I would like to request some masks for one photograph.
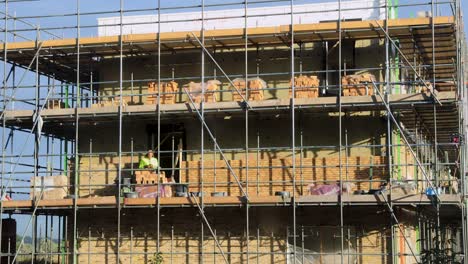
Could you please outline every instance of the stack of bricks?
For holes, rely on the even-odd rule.
[[[112,98],[109,100],[102,101],[99,103],[92,104],[91,107],[94,108],[106,107],[113,106],[120,106],[120,97],[118,96],[113,98]],[[127,97],[123,97],[122,102],[122,106],[125,107],[128,105],[127,101]]]
[[[146,100],[146,104],[157,104],[158,102],[158,91],[159,89],[161,93],[160,98],[160,103],[163,104],[175,104],[176,100],[176,96],[179,90],[178,87],[178,83],[174,82],[175,81],[172,81],[168,82],[162,82],[159,86],[157,82],[152,82],[148,83],[148,95]]]
[[[47,109],[64,109],[65,107],[65,103],[64,103],[59,100],[53,99],[55,100],[48,100],[47,103]]]
[[[287,158],[283,159],[263,159],[257,160],[250,158],[247,165],[245,160],[229,160],[230,165],[240,182],[244,182],[242,187],[246,189],[245,180],[249,182],[248,195],[271,196],[278,191],[286,191],[293,192],[292,159]],[[340,178],[339,159],[334,156],[322,158],[301,158],[296,158],[296,195],[308,194],[307,186],[312,180],[317,184],[329,184],[336,183]],[[343,178],[352,181],[358,180],[360,182],[354,182],[354,190],[365,190],[378,188],[388,177],[385,167],[385,157],[373,156],[371,157],[354,157],[342,158],[342,164],[348,163],[349,167],[343,166],[341,173]],[[204,165],[204,192],[226,192],[232,196],[243,195],[236,181],[234,176],[228,168],[224,160],[205,160]],[[189,183],[190,191],[200,191],[201,177],[201,161],[186,161],[181,163],[181,182]],[[245,168],[248,164],[249,169],[247,178]]]
[[[294,81],[295,98],[317,98],[319,95],[319,80],[317,76],[309,76],[301,75],[299,76],[294,78],[290,83],[291,89],[289,92],[290,99],[292,96],[292,85]]]
[[[172,187],[169,183],[173,183],[173,180],[165,177],[165,173],[161,172],[159,176],[152,171],[135,171],[135,177],[136,181],[135,190],[140,198],[145,198],[168,197],[172,197],[173,192]],[[160,185],[157,184],[159,180]]]
[[[367,73],[352,75],[347,75],[342,77],[342,84],[343,96],[354,96],[373,95],[372,81],[375,81],[375,76],[371,74]]]
[[[162,171],[158,177],[158,174],[151,170],[140,170],[142,171],[137,171],[135,172],[135,176],[136,184],[156,184],[159,182],[157,181],[162,182],[165,177],[164,171],[163,173]]]
[[[217,95],[216,90],[217,92],[220,88],[221,82],[218,80],[210,80],[205,83],[205,90],[204,94],[205,102],[217,102]],[[195,103],[201,103],[202,99],[203,96],[201,83],[197,83],[191,82],[188,84],[184,85],[184,89],[187,89],[189,95],[194,102]]]
[[[259,78],[256,78],[248,79],[247,83],[248,89],[248,98],[246,98],[246,88],[245,79],[241,78],[233,79],[233,83],[235,87],[236,88],[232,87],[233,99],[235,101],[243,101],[242,97],[251,101],[259,100],[263,100],[264,96],[263,93],[263,89],[266,89],[266,82]],[[243,95],[241,96],[239,93],[239,91]]]

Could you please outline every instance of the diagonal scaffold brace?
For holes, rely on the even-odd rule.
[[[196,112],[198,117],[202,123],[205,129],[214,143],[224,161],[225,161],[226,165],[231,173],[235,179],[241,191],[245,197],[248,202],[249,200],[248,195],[242,186],[242,185],[237,175],[234,171],[232,167],[229,163],[227,158],[222,150],[213,134],[209,128],[200,112],[194,102],[186,88],[184,88],[184,91],[190,101],[191,105]]]
[[[443,105],[442,104],[432,89],[428,86],[426,82],[417,71],[415,67],[411,64],[405,55],[398,46],[388,33],[376,19],[375,21],[377,25],[378,25],[385,35],[386,37],[399,53],[403,58],[405,61],[411,68],[416,76],[424,85],[431,94],[435,100],[439,105]],[[435,84],[433,84],[433,88],[435,88]]]
[[[15,99],[16,92],[18,91],[17,87],[19,87],[22,83],[26,77],[29,70],[31,69],[32,65],[39,56],[40,52],[42,48],[42,43],[41,41],[38,45],[37,50],[34,56],[28,66],[25,70],[18,83],[13,87],[15,88],[13,92],[8,98],[9,100],[3,105],[2,112],[0,115],[0,120],[4,118],[5,112],[5,111],[10,103]],[[6,85],[7,84],[4,84],[4,90]],[[6,99],[5,97],[4,100]]]
[[[191,33],[192,35],[196,40],[202,48],[204,52],[208,55],[213,62],[219,69],[229,82],[236,91],[241,97],[243,101],[243,102],[248,108],[253,109],[247,101],[245,97],[240,91],[229,77],[222,68],[219,64],[211,54],[206,48],[197,36],[192,32]],[[245,80],[246,85],[247,87],[247,80]]]
[[[392,207],[388,201],[386,197],[386,195],[387,195],[385,191],[383,191],[382,190],[381,195],[384,201],[387,206],[390,213],[402,235],[405,241],[405,242],[409,249],[413,257],[418,264],[420,263],[408,239],[404,234],[404,231]]]
[[[229,263],[223,250],[209,222],[204,213],[203,209],[200,205],[196,197],[192,194],[191,196],[193,201],[195,201],[196,204],[201,216],[208,228],[219,250],[225,262],[225,263]]]
[[[392,121],[395,125],[400,133],[403,140],[406,146],[407,146],[421,171],[426,181],[429,185],[431,189],[436,191],[434,184],[430,180],[426,170],[425,169],[422,164],[414,150],[411,147],[411,145],[408,140],[403,130],[396,119],[391,110],[389,105],[388,104],[385,100],[381,92],[378,88],[374,80],[372,80],[372,83],[377,94],[379,96],[387,111],[388,116]],[[437,192],[435,191],[435,195],[437,199],[438,203],[440,200],[440,198]]]

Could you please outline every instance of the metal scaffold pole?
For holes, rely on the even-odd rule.
[[[460,112],[459,117],[459,130],[462,140],[460,146],[460,161],[459,165],[460,171],[460,180],[461,184],[460,188],[463,199],[462,206],[461,220],[462,224],[463,258],[463,263],[468,264],[468,242],[467,244],[468,236],[468,199],[466,198],[467,192],[467,162],[468,150],[467,146],[468,132],[468,127],[467,122],[468,118],[467,91],[465,82],[466,78],[463,65],[464,65],[466,56],[465,36],[462,34],[463,30],[463,25],[461,4],[461,0],[454,0],[454,4],[453,13],[455,17],[456,28],[457,62],[456,72],[457,74],[457,90],[460,96],[459,101]]]
[[[161,81],[161,21],[161,0],[157,0],[157,36],[157,80],[158,84],[157,105],[157,145],[158,147],[157,152],[158,166],[156,170],[159,178],[161,174],[161,166],[160,162],[161,158],[160,151],[159,147],[161,143]],[[159,179],[157,185],[157,192],[156,203],[157,201],[156,212],[157,224],[156,231],[156,252],[158,255],[161,253],[160,246],[160,229],[161,227],[160,222],[161,218],[160,193],[161,187]],[[153,135],[150,136],[153,138]]]
[[[120,0],[119,9],[120,18],[119,29],[119,94],[118,117],[118,157],[117,178],[118,182],[117,187],[117,228],[116,259],[117,263],[121,263],[121,252],[120,248],[122,243],[121,232],[121,217],[122,184],[122,148],[123,126],[123,120],[122,116],[123,108],[123,57],[123,24],[124,0]]]
[[[249,81],[248,66],[248,31],[248,0],[245,0],[244,5],[244,36],[245,40],[244,44],[245,70],[245,83],[246,101],[249,97],[248,85]],[[245,109],[245,170],[246,192],[249,193],[249,109],[247,106]],[[247,199],[245,204],[246,216],[246,232],[245,230],[246,237],[245,242],[246,240],[246,263],[249,264],[249,242],[250,236],[249,229],[250,227],[249,202]]]
[[[400,3],[394,0],[372,0],[373,6],[355,7],[342,0],[321,0],[309,10],[294,0],[173,1],[151,0],[141,5],[125,0],[103,4],[103,10],[90,9],[82,0],[72,1],[71,12],[54,12],[38,9],[51,4],[30,0],[0,0],[2,27],[3,86],[0,114],[2,133],[0,193],[0,237],[6,235],[6,218],[27,219],[19,224],[17,252],[0,251],[0,264],[12,261],[71,263],[109,261],[133,263],[163,258],[165,263],[192,262],[280,262],[303,263],[317,257],[324,263],[332,258],[341,263],[349,263],[377,256],[388,263],[423,262],[424,254],[452,236],[461,243],[454,246],[458,258],[468,264],[468,224],[466,123],[467,115],[464,63],[466,54],[464,41],[461,0],[432,0],[422,3]],[[149,140],[159,166],[150,172],[159,179],[151,183],[130,184],[138,198],[126,198],[125,177],[135,177],[134,157],[138,158]],[[37,193],[36,177],[44,178],[66,173],[68,181],[63,199],[48,199],[43,185]],[[318,95],[307,94],[298,77],[317,78]],[[371,82],[358,81],[356,86],[345,83],[346,78],[372,73],[376,78]],[[266,84],[259,100],[249,81],[259,78]],[[373,235],[380,240],[375,249],[363,250],[365,237]],[[330,196],[314,195],[314,188],[332,187],[340,190]],[[136,188],[147,186],[158,192],[146,197]],[[351,94],[350,89],[365,85],[366,93]],[[89,222],[93,215],[108,214],[109,218]],[[171,91],[165,87],[169,81],[177,82],[178,89]],[[429,10],[424,16],[406,14],[420,9]],[[222,83],[213,91],[209,85],[212,78]],[[416,187],[403,195],[399,190],[414,183]],[[62,92],[55,94],[55,81],[62,83]],[[379,195],[370,195],[381,182],[383,187]],[[173,188],[176,197],[166,197],[166,188]],[[192,90],[190,82],[200,83],[200,92]],[[292,188],[291,197],[277,196]],[[379,208],[376,216],[363,211]],[[320,251],[313,250],[318,237],[320,241]],[[11,242],[0,238],[0,248]],[[69,165],[62,159],[71,152]],[[143,216],[133,224],[132,216]],[[434,196],[426,195],[431,189],[437,192]],[[410,10],[394,16],[402,8]],[[275,14],[270,8],[282,10]]]
[[[342,4],[341,0],[338,0],[338,63],[338,76],[337,80],[338,84],[338,144],[339,176],[339,183],[340,189],[339,206],[340,228],[340,255],[341,263],[344,263],[344,230],[343,199],[343,187],[342,162],[342,105],[342,85],[341,81],[342,75],[342,37]]]
[[[386,150],[389,180],[391,183],[393,180],[393,151],[392,140],[393,134],[392,130],[391,121],[388,117],[386,120]],[[385,86],[385,90],[383,90],[386,100],[389,100],[389,95],[392,94],[392,88],[390,74],[390,48],[389,39],[385,37],[385,81],[384,79]],[[390,253],[391,263],[395,263],[395,236],[394,219],[390,213],[389,225],[390,223]],[[390,18],[389,2],[392,2],[385,0],[385,30],[388,30],[389,16]],[[389,205],[391,210],[393,210],[392,195],[392,189],[389,193],[390,198]],[[381,89],[378,86],[377,89]]]
[[[295,38],[294,29],[294,0],[290,0],[290,22],[291,24],[290,29],[290,33],[291,39],[290,46],[291,76],[291,89],[292,93],[291,100],[291,145],[292,167],[292,178],[293,182],[292,197],[292,213],[293,235],[293,253],[292,255],[294,264],[296,261],[296,256],[297,244],[296,240],[297,232],[296,225],[297,223],[296,214],[296,154],[295,125],[295,85],[294,81],[295,73],[295,52],[294,47],[295,43],[294,36]]]
[[[200,32],[201,38],[201,46],[202,48],[200,52],[201,58],[201,100],[200,104],[201,112],[200,135],[200,140],[201,144],[200,148],[200,153],[201,157],[200,162],[201,179],[200,198],[200,206],[199,208],[201,216],[204,216],[205,204],[205,148],[205,141],[204,128],[203,124],[205,121],[205,96],[206,92],[205,75],[205,53],[203,49],[205,46],[205,0],[201,0],[201,28]],[[204,241],[204,223],[201,219],[200,224],[200,239],[201,247],[200,262],[203,263],[204,259],[204,251],[203,247]]]
[[[2,117],[2,159],[0,185],[0,264],[1,264],[3,257],[3,248],[2,243],[4,230],[3,229],[3,206],[4,192],[6,192],[6,188],[4,187],[5,167],[5,156],[6,156],[5,152],[7,147],[6,144],[6,119]],[[2,95],[4,101],[3,104],[5,104],[6,93],[7,87],[7,66],[8,44],[8,19],[5,15],[4,22],[4,42],[3,65],[3,88]],[[5,0],[4,6],[5,10],[5,14],[8,14],[8,0]],[[2,105],[3,109],[6,109],[6,105]]]
[[[72,260],[74,264],[78,263],[77,247],[78,239],[77,225],[78,225],[77,219],[78,207],[77,200],[79,196],[79,154],[79,117],[78,110],[79,104],[75,103],[74,107],[75,121],[75,134],[74,163],[74,168],[73,175],[74,179],[73,184],[73,219],[72,223],[73,247],[73,255]],[[76,52],[76,56],[77,60],[76,65],[76,83],[77,89],[79,92],[80,82],[80,40],[81,36],[80,27],[80,0],[76,0],[77,15],[76,18],[77,25]],[[66,163],[65,166],[69,166]],[[69,174],[71,179],[71,172],[70,174]],[[74,98],[75,94],[72,95]],[[65,227],[68,228],[68,226]]]

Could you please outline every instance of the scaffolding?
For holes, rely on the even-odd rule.
[[[468,263],[466,191],[466,118],[465,39],[460,0],[377,0],[355,1],[294,0],[210,1],[110,1],[98,5],[88,0],[77,0],[57,13],[47,10],[43,1],[23,0],[2,0],[2,36],[3,86],[1,97],[2,147],[0,190],[0,263],[4,263],[179,262],[255,262],[324,263]],[[150,148],[155,150],[160,165],[154,168],[155,182],[136,182],[135,175],[148,171],[137,164]],[[343,80],[353,76],[373,76],[353,87]],[[319,85],[297,85],[296,78],[319,78]],[[129,197],[138,190],[156,190],[157,196]],[[313,195],[319,187],[335,188],[332,195]],[[45,198],[51,189],[60,191],[61,197]],[[317,95],[295,96],[306,90]],[[140,128],[146,129],[142,140]]]

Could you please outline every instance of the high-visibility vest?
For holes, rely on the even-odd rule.
[[[158,161],[157,159],[153,157],[150,159],[146,157],[144,157],[140,160],[139,165],[139,169],[143,169],[150,165],[155,169],[158,168]]]

